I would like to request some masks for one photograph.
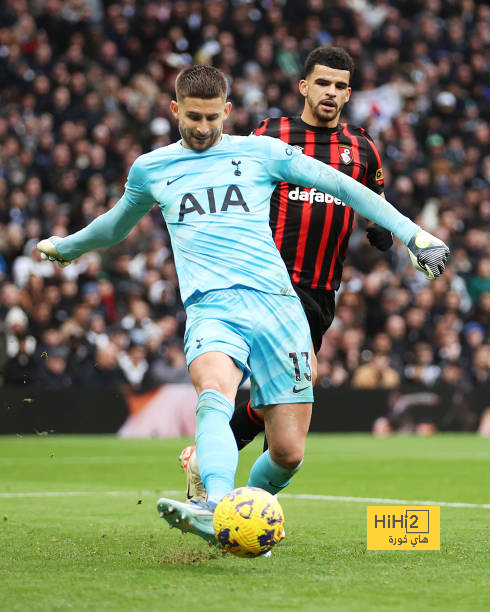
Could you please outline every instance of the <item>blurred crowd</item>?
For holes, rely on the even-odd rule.
[[[490,7],[474,0],[254,0],[103,1],[99,0],[5,0],[0,6],[0,370],[4,384],[64,387],[72,385],[122,385],[139,392],[167,382],[188,380],[182,342],[185,320],[167,231],[156,208],[144,218],[124,243],[102,252],[89,253],[64,270],[40,259],[34,247],[40,237],[71,234],[114,205],[122,193],[127,173],[136,156],[180,138],[169,109],[176,73],[193,62],[212,63],[227,74],[234,109],[225,130],[246,135],[266,116],[298,115],[303,105],[296,89],[306,55],[318,45],[331,43],[345,47],[356,60],[352,97],[342,119],[368,128],[382,156],[387,199],[450,245],[453,257],[445,275],[431,284],[410,267],[405,248],[398,243],[385,255],[367,244],[361,221],[354,233],[337,302],[337,314],[319,355],[319,385],[393,389],[407,383],[470,389],[488,383],[490,356],[490,129]]]

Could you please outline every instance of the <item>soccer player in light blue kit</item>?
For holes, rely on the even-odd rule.
[[[445,245],[398,212],[388,202],[354,180],[276,139],[222,135],[223,123],[232,108],[226,100],[227,86],[223,72],[208,66],[194,66],[181,72],[176,81],[176,99],[170,107],[179,124],[182,140],[139,157],[130,170],[124,195],[112,209],[94,220],[89,226],[66,238],[52,237],[37,244],[43,256],[65,265],[91,249],[109,246],[122,240],[157,201],[170,233],[182,298],[187,314],[185,350],[191,378],[198,394],[196,440],[197,457],[209,502],[190,504],[163,498],[157,503],[160,513],[171,525],[215,542],[212,520],[215,504],[233,488],[239,452],[229,425],[238,386],[251,375],[251,402],[262,409],[269,448],[253,464],[248,484],[276,493],[283,489],[301,466],[313,399],[310,364],[311,339],[305,315],[290,282],[287,270],[273,241],[269,224],[269,198],[277,182],[282,180],[332,194],[342,199],[361,215],[389,229],[407,245],[423,268],[436,277],[444,271],[449,251]]]

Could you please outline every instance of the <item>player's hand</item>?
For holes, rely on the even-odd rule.
[[[37,244],[37,249],[40,251],[42,260],[49,260],[53,262],[56,261],[60,267],[65,267],[72,262],[63,257],[56,249],[55,244],[62,238],[55,236],[50,237],[50,238],[42,240]]]
[[[412,238],[408,244],[409,254],[415,268],[423,272],[428,280],[433,280],[438,277],[444,272],[450,253],[449,249],[444,242],[428,233],[423,230],[419,230]]]
[[[393,244],[393,240],[392,233],[388,230],[376,224],[372,224],[367,227],[366,231],[367,237],[371,245],[381,251],[385,251],[389,249]]]

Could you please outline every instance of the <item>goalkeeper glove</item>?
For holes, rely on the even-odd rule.
[[[41,255],[41,259],[46,260],[52,261],[52,262],[56,261],[60,267],[64,267],[68,266],[72,262],[62,256],[56,249],[56,243],[62,239],[57,236],[53,236],[49,238],[42,240],[37,244],[37,248]]]
[[[372,224],[366,228],[367,237],[371,245],[381,251],[385,251],[389,249],[393,244],[393,238],[391,232],[385,228],[380,226],[376,224]]]
[[[444,242],[428,233],[423,230],[419,230],[411,239],[408,245],[409,253],[413,266],[424,273],[429,280],[433,280],[438,277],[444,272],[449,256],[449,249]]]

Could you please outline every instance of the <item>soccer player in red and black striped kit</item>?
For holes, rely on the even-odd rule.
[[[343,202],[331,195],[281,182],[276,188],[271,198],[270,224],[276,245],[286,265],[294,287],[302,303],[310,326],[313,345],[312,377],[316,378],[316,353],[320,350],[323,336],[334,318],[335,302],[335,291],[339,288],[343,267],[354,222],[354,211]],[[285,117],[265,119],[253,134],[275,137],[302,149],[305,154],[320,160],[361,182],[377,193],[383,195],[383,175],[380,157],[373,141],[365,129],[340,122],[340,114],[351,93],[350,82],[354,68],[353,60],[345,50],[338,47],[326,46],[314,49],[305,60],[304,79],[299,82],[300,93],[305,99],[303,112],[300,117],[290,118]],[[240,450],[263,429],[262,417],[246,403],[237,407],[230,423]],[[371,244],[384,252],[393,244],[391,232],[374,224],[368,227],[367,234]]]
[[[343,266],[354,221],[354,211],[342,201],[331,195],[282,182],[278,184],[271,198],[270,224],[276,245],[286,265],[296,292],[301,301],[310,326],[313,346],[311,367],[314,382],[316,378],[316,353],[320,350],[323,336],[333,321],[335,308],[335,291],[339,288]],[[265,119],[253,134],[275,137],[302,149],[305,154],[316,158],[349,175],[377,193],[383,195],[383,175],[380,157],[373,141],[365,129],[339,122],[341,112],[351,93],[350,81],[354,68],[354,63],[350,55],[342,48],[329,46],[314,48],[305,61],[304,79],[299,82],[299,90],[304,99],[304,108],[300,117],[290,118],[285,117]],[[265,428],[259,411],[255,410],[247,402],[236,407],[230,424],[240,450]],[[196,499],[205,498],[206,493],[199,476],[193,447],[186,447],[179,458],[187,476],[187,497]],[[387,250],[393,243],[391,232],[372,223],[367,230],[368,239],[372,245],[383,251]]]

